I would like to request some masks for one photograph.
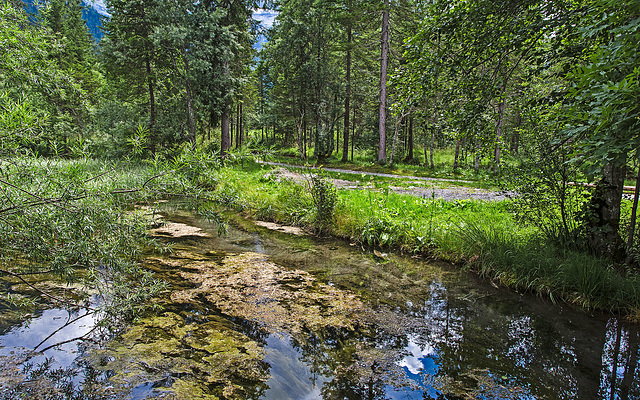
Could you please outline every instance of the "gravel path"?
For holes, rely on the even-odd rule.
[[[396,193],[429,198],[433,196],[438,199],[443,199],[448,201],[469,199],[489,201],[496,201],[503,200],[514,194],[511,192],[495,191],[491,190],[456,186],[455,183],[474,183],[470,181],[410,176],[406,176],[383,173],[365,172],[342,169],[330,168],[322,168],[327,171],[349,174],[372,176],[379,176],[408,181],[417,185],[401,187],[397,186],[390,186],[389,189]],[[282,177],[299,181],[303,179],[302,174],[290,171],[298,169],[308,170],[313,168],[311,167],[299,166],[273,162],[263,162],[261,163],[281,168],[274,170],[273,174]],[[337,188],[353,190],[362,190],[371,188],[357,182],[338,179],[332,179]],[[446,187],[438,187],[438,183],[446,183]]]

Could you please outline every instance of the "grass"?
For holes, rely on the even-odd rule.
[[[640,318],[640,280],[636,275],[623,276],[607,261],[576,250],[571,250],[544,241],[541,234],[534,227],[517,225],[509,201],[486,202],[470,200],[448,201],[397,194],[388,189],[388,184],[370,184],[371,190],[339,190],[331,234],[367,246],[448,260],[468,269],[474,270],[482,276],[519,291],[537,293],[556,301],[564,301],[588,308],[623,313],[634,319]],[[272,176],[268,167],[254,165],[244,169],[221,169],[218,178],[220,185],[215,195],[219,202],[244,213],[249,217],[313,229],[315,212],[307,182],[280,181]]]

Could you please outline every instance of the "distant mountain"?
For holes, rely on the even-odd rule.
[[[85,20],[89,31],[93,37],[97,44],[101,39],[104,35],[101,29],[102,25],[102,18],[106,18],[106,10],[104,10],[105,14],[100,13],[92,4],[83,1],[84,5],[83,10],[83,17]]]
[[[101,29],[102,23],[102,18],[108,18],[108,14],[102,0],[100,0],[93,2],[83,0],[83,12],[82,10],[83,17],[91,34],[96,42],[97,44],[104,35]],[[23,0],[24,2],[26,11],[35,16],[38,12],[38,7],[36,4],[36,0]]]

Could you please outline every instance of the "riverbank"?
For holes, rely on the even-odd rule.
[[[448,201],[431,196],[416,196],[393,192],[390,183],[360,182],[361,190],[337,190],[335,206],[331,221],[318,221],[318,208],[311,193],[311,180],[307,177],[303,180],[289,179],[273,173],[271,167],[252,166],[245,169],[225,168],[218,172],[218,186],[213,196],[216,203],[228,209],[236,210],[253,219],[301,227],[309,231],[340,237],[355,245],[371,248],[380,252],[395,251],[409,255],[450,261],[465,269],[472,270],[497,285],[504,285],[516,291],[535,293],[556,302],[567,302],[585,308],[623,314],[633,321],[640,321],[640,280],[636,275],[621,276],[607,260],[545,241],[535,227],[520,225],[516,221],[509,201],[456,200]]]

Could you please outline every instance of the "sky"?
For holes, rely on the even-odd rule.
[[[262,26],[266,28],[271,28],[277,14],[275,11],[258,8],[254,10],[253,14],[253,18],[261,22]]]
[[[102,15],[106,16],[110,16],[107,11],[106,6],[104,2],[104,0],[84,0],[85,3],[91,5],[96,11]]]
[[[277,12],[261,8],[258,8],[253,11],[253,18],[259,22],[265,28],[271,28],[277,15]],[[109,17],[104,0],[84,0],[86,4],[91,5],[96,11],[102,15]],[[258,38],[257,42],[255,46],[256,48],[260,49],[267,39],[261,34]]]
[[[266,28],[272,27],[274,20],[277,15],[277,13],[271,10],[261,9],[263,8],[256,8],[253,13],[253,18],[261,22],[262,26]],[[104,0],[85,0],[85,3],[92,5],[94,9],[103,15],[108,16],[108,14]]]

